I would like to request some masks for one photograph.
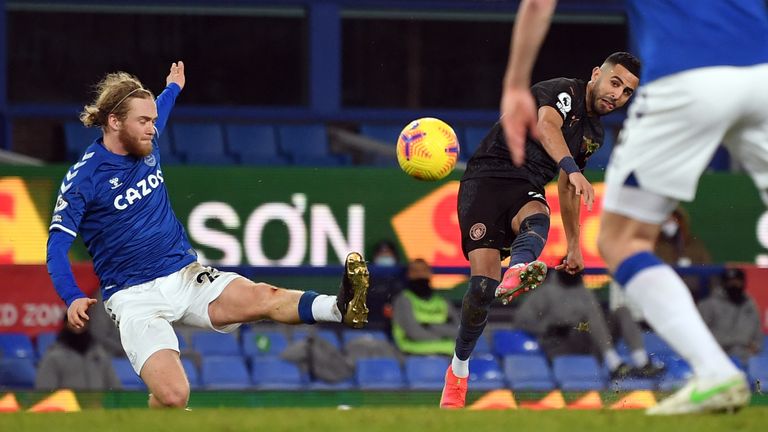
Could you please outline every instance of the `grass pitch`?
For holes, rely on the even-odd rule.
[[[76,413],[22,413],[0,414],[0,431],[31,432],[75,431],[79,432],[134,431],[266,431],[270,432],[289,431],[372,432],[443,431],[485,432],[494,430],[547,432],[552,431],[626,432],[687,431],[763,431],[768,421],[768,407],[749,407],[734,415],[701,415],[666,417],[662,418],[645,416],[641,410],[623,411],[570,411],[566,410],[546,411],[443,411],[436,408],[384,408],[353,408],[346,410],[327,408],[224,408],[220,409],[208,408],[189,411],[158,411],[142,409],[88,410]]]

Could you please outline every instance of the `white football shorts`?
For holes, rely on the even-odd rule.
[[[605,210],[648,223],[662,223],[679,202],[694,200],[699,179],[721,143],[729,150],[731,157],[737,160],[752,177],[764,201],[768,201],[768,110],[765,105],[765,97],[768,93],[768,63],[749,67],[709,67],[690,70],[665,77],[640,87],[610,160],[606,176]],[[629,176],[634,176],[637,187],[628,186],[633,183]]]
[[[178,340],[171,323],[178,322],[193,326],[210,329],[224,333],[232,332],[238,328],[239,323],[217,328],[212,325],[208,312],[208,305],[217,298],[231,281],[242,276],[236,273],[219,271],[195,262],[174,273],[145,283],[120,290],[109,298],[104,305],[108,313],[119,328],[122,345],[136,373],[140,375],[141,369],[148,358],[154,353],[163,349],[179,351]]]

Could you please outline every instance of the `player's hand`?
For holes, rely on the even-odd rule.
[[[528,134],[538,140],[537,127],[537,110],[532,94],[528,88],[510,87],[506,87],[503,91],[500,108],[501,119],[500,119],[512,160],[516,166],[520,166],[524,163],[525,157],[525,145]]]
[[[177,84],[182,90],[186,82],[185,81],[184,64],[181,60],[177,62],[175,62],[171,65],[169,74],[166,79],[166,85],[173,83]]]
[[[583,202],[587,207],[587,209],[591,212],[595,195],[593,186],[589,182],[579,171],[568,175],[569,182],[575,190],[575,195],[581,197]]]
[[[563,262],[555,267],[556,270],[564,270],[570,274],[576,274],[582,271],[585,268],[583,256],[579,248],[575,248],[577,250],[569,251],[566,257]]]
[[[68,321],[73,328],[78,329],[82,328],[89,319],[87,312],[89,307],[97,302],[97,300],[92,298],[79,298],[72,302],[67,311],[67,315]]]

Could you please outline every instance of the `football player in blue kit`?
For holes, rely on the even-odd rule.
[[[652,253],[662,223],[681,201],[690,201],[694,198],[699,179],[722,142],[752,177],[764,202],[768,205],[768,116],[761,95],[768,94],[768,16],[765,0],[627,0],[628,23],[643,64],[640,86],[606,172],[606,188],[598,247],[610,271],[656,332],[691,365],[694,374],[685,386],[646,412],[652,415],[663,415],[736,410],[750,403],[750,389],[746,377],[728,358],[704,323],[685,284],[673,270]],[[515,27],[501,105],[504,126],[513,160],[521,164],[525,154],[524,139],[526,131],[533,128],[529,120],[535,114],[530,93],[524,84],[530,79],[531,68],[547,30],[556,0],[523,0]]]
[[[67,319],[72,326],[79,328],[88,320],[88,310],[97,300],[86,297],[76,284],[66,255],[76,236],[81,236],[93,260],[106,310],[120,330],[122,344],[134,369],[149,387],[149,407],[185,407],[189,397],[190,387],[179,357],[178,341],[171,324],[177,322],[221,332],[233,332],[241,323],[266,319],[289,324],[324,322],[341,322],[357,329],[367,322],[368,269],[361,255],[355,251],[347,255],[339,295],[331,296],[280,288],[264,283],[251,281],[235,273],[224,272],[200,264],[183,228],[173,212],[165,183],[158,144],[175,101],[185,84],[184,63],[171,64],[164,91],[156,98],[135,76],[122,72],[109,74],[98,84],[96,98],[81,112],[80,119],[86,127],[100,127],[104,135],[88,146],[80,159],[67,172],[61,184],[50,227],[47,251],[48,268],[55,288],[67,307]]]

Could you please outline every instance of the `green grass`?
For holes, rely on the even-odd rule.
[[[418,431],[429,432],[457,431],[466,432],[482,432],[495,430],[543,432],[552,431],[626,432],[635,431],[649,432],[664,431],[686,432],[727,431],[763,431],[768,420],[768,407],[750,407],[735,415],[702,415],[659,418],[645,416],[642,411],[570,411],[566,410],[550,411],[442,411],[436,408],[384,408],[353,408],[349,410],[326,408],[258,408],[196,409],[190,412],[178,411],[156,411],[145,409],[86,410],[78,413],[50,413],[44,414],[22,413],[0,414],[0,431],[28,432],[78,431],[118,432],[127,431],[264,431],[269,432],[294,431],[369,432],[379,431],[392,432]]]

